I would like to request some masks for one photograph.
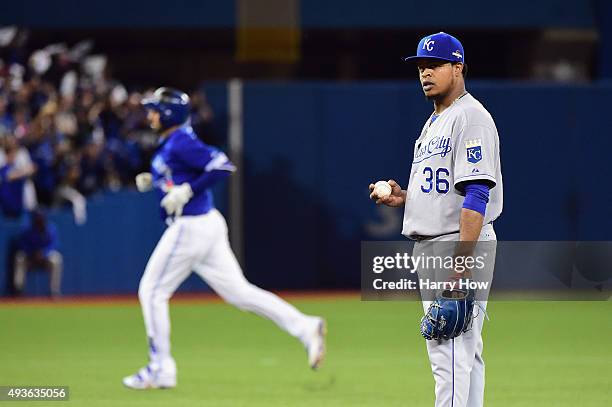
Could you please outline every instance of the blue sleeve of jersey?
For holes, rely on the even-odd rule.
[[[210,187],[215,183],[229,175],[229,173],[235,171],[235,167],[228,158],[225,153],[215,148],[208,146],[196,139],[190,137],[184,139],[177,147],[176,153],[181,161],[186,165],[196,171],[201,172],[199,176],[193,180],[189,182],[194,194],[197,194]]]
[[[206,189],[209,188],[217,182],[227,177],[230,173],[229,171],[221,170],[214,170],[209,172],[205,172],[196,179],[190,182],[190,185],[194,194],[197,194]]]
[[[465,184],[465,199],[463,204],[463,208],[469,209],[478,212],[484,216],[486,210],[486,206],[489,200],[489,196],[490,188],[484,181],[478,181],[476,182],[470,182]]]

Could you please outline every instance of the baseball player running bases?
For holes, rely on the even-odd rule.
[[[142,309],[149,345],[149,363],[135,374],[124,378],[124,385],[133,389],[164,388],[175,387],[177,382],[177,366],[171,354],[170,333],[169,300],[181,283],[194,271],[227,302],[245,311],[251,311],[272,321],[288,333],[300,340],[306,349],[310,367],[316,369],[323,360],[325,349],[325,321],[319,317],[306,315],[277,296],[251,284],[246,280],[229,244],[225,219],[214,207],[211,186],[228,176],[235,168],[224,153],[199,141],[189,124],[190,104],[187,94],[174,89],[160,87],[151,98],[143,100],[151,126],[160,136],[159,144],[152,159],[151,172],[139,174],[136,179],[137,188],[142,192],[154,189],[159,194],[162,218],[169,224],[149,259],[140,283],[138,294]]]
[[[479,241],[488,241],[495,245],[496,237],[492,223],[502,212],[503,192],[498,133],[491,115],[465,88],[465,75],[467,71],[463,47],[456,37],[441,32],[423,38],[418,45],[416,55],[405,58],[406,62],[416,63],[422,89],[427,100],[433,101],[434,110],[426,122],[415,144],[408,186],[404,191],[395,180],[388,180],[391,190],[370,185],[370,198],[381,204],[393,207],[404,207],[403,236],[416,240],[414,252],[425,251],[433,242],[458,241],[455,255],[469,255]],[[427,349],[435,382],[435,407],[478,407],[483,405],[485,378],[485,367],[482,355],[483,348],[482,331],[484,312],[474,313],[471,330],[449,339],[426,340]],[[493,249],[488,264],[492,271],[495,254]],[[431,301],[423,299],[424,310],[428,310]],[[478,304],[485,309],[486,300]]]

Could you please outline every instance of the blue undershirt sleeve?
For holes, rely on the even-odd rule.
[[[490,189],[488,185],[483,181],[478,181],[474,182],[465,183],[465,199],[463,204],[463,208],[473,210],[480,213],[485,217],[486,206],[489,201],[489,195]]]

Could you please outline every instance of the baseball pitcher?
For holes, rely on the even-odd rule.
[[[418,45],[416,55],[404,59],[416,64],[422,89],[427,100],[432,101],[434,110],[425,123],[415,144],[408,186],[404,191],[397,182],[390,179],[391,193],[380,197],[374,184],[370,185],[371,197],[376,203],[396,207],[404,206],[403,235],[416,241],[414,249],[416,253],[426,252],[435,242],[456,241],[456,255],[473,254],[477,242],[489,241],[495,244],[496,238],[492,223],[502,212],[503,192],[498,132],[491,115],[465,88],[465,77],[467,69],[463,47],[457,38],[441,32],[423,38]],[[479,302],[483,312],[478,312],[468,297],[459,299],[454,295],[448,295],[435,301],[423,300],[425,313],[420,330],[426,339],[428,353],[435,382],[436,407],[478,407],[483,405],[485,367],[482,355],[483,343],[481,334],[486,301]],[[451,308],[471,313],[467,315],[446,314]],[[492,270],[495,253],[493,249],[487,265]],[[466,325],[454,330],[457,323]],[[445,316],[455,322],[450,325]],[[452,276],[458,280],[463,276]],[[449,301],[455,301],[449,308]]]

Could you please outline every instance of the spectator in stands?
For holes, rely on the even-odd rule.
[[[86,202],[86,198],[77,190],[81,174],[80,165],[73,156],[68,155],[62,163],[62,169],[61,173],[62,179],[59,187],[57,191],[55,201],[56,205],[62,205],[69,202],[72,206],[73,214],[76,224],[81,225],[85,223],[87,219]]]
[[[17,138],[21,138],[28,134],[30,123],[29,111],[27,107],[21,106],[15,107],[13,118],[14,120],[12,132]]]
[[[50,273],[50,290],[52,296],[57,297],[61,295],[61,278],[63,270],[63,259],[61,254],[58,250],[58,237],[56,228],[54,224],[48,221],[44,213],[40,209],[31,213],[30,224],[22,230],[18,238],[17,246],[18,250],[15,256],[14,265],[14,286],[18,294],[22,294],[25,284],[26,272],[33,270],[43,270]]]
[[[33,188],[29,179],[36,171],[35,165],[32,162],[29,154],[27,150],[19,145],[15,137],[9,136],[4,138],[2,149],[0,149],[0,206],[5,216],[11,218],[17,218],[21,216],[25,209],[33,209],[36,205],[36,200]]]
[[[6,96],[0,94],[0,136],[6,135],[10,132],[13,127],[13,120],[7,109],[8,108],[8,104]]]
[[[56,148],[63,139],[63,135],[58,132],[54,117],[57,108],[55,102],[48,102],[41,110],[34,121],[26,138],[26,143],[33,161],[37,167],[37,172],[33,179],[36,187],[37,195],[39,202],[47,206],[52,203],[54,192],[57,186],[58,182],[56,174],[56,168],[58,164],[58,158],[62,157],[57,153]]]

